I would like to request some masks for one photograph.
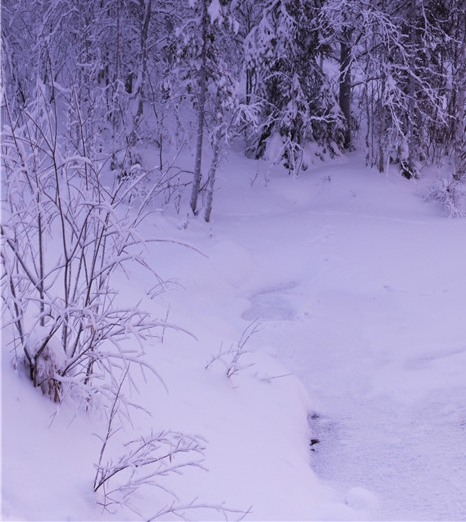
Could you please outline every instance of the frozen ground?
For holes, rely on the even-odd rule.
[[[250,511],[245,520],[466,520],[466,220],[446,220],[435,206],[422,201],[423,183],[408,182],[394,173],[384,176],[363,168],[357,158],[314,167],[295,180],[278,170],[254,178],[258,164],[233,156],[220,173],[212,225],[168,211],[158,213],[143,232],[192,244],[206,255],[170,243],[149,245],[150,262],[160,276],[173,282],[161,296],[143,302],[176,323],[192,332],[199,340],[168,330],[162,345],[148,346],[147,355],[167,384],[168,394],[159,383],[140,383],[140,395],[133,398],[150,410],[153,417],[136,415],[127,435],[148,429],[170,428],[200,434],[206,438],[205,470],[191,469],[165,483],[185,503],[192,501]],[[99,447],[92,433],[103,428],[100,417],[78,413],[71,400],[58,411],[13,371],[3,356],[3,513],[6,520],[61,520],[132,519],[135,515],[124,510],[114,515],[100,512],[91,489],[92,469]],[[227,379],[221,359],[208,364],[219,351],[227,354],[252,322],[259,329],[247,342],[239,373]],[[167,502],[162,490],[140,492],[135,502],[146,520]],[[148,293],[147,280],[136,270],[121,282],[120,290],[128,299]],[[189,520],[222,519],[218,511],[200,508],[186,513]]]

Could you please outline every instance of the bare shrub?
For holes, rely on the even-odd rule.
[[[15,356],[24,360],[32,382],[58,403],[66,390],[73,386],[90,398],[115,382],[114,374],[129,364],[148,365],[142,361],[143,343],[147,338],[158,334],[158,328],[166,325],[139,308],[138,303],[128,307],[119,300],[117,283],[130,265],[140,265],[153,277],[156,285],[164,285],[143,259],[144,242],[136,229],[146,215],[145,210],[150,193],[135,207],[126,205],[127,197],[141,179],[136,176],[129,184],[111,176],[105,168],[109,157],[91,157],[78,105],[72,106],[76,116],[74,127],[82,137],[72,146],[60,124],[60,108],[74,103],[72,98],[55,93],[55,101],[49,102],[45,87],[39,85],[35,102],[14,119],[11,115],[3,135],[4,201],[4,218],[1,227],[3,273],[2,278],[2,293],[5,307],[11,319],[4,326],[12,326]]]
[[[191,520],[187,514],[193,510],[213,510],[221,514],[226,521],[230,515],[235,515],[236,520],[241,520],[249,513],[251,508],[244,510],[232,509],[223,504],[203,503],[196,498],[184,504],[164,479],[175,474],[180,475],[188,468],[196,468],[202,471],[208,471],[204,466],[204,452],[206,448],[206,440],[198,435],[192,435],[170,430],[152,431],[146,435],[142,435],[127,442],[122,442],[121,437],[114,437],[123,429],[130,405],[123,392],[128,370],[121,374],[120,382],[114,389],[115,391],[111,407],[107,410],[107,424],[103,436],[98,435],[101,445],[93,483],[94,492],[98,495],[98,502],[105,510],[113,513],[118,509],[124,507],[135,513],[143,520],[154,520],[171,515],[183,520]],[[142,513],[134,500],[134,493],[140,489],[148,486],[155,487],[168,497],[168,502],[155,513],[150,514]]]
[[[254,363],[244,363],[244,356],[251,351],[246,346],[251,337],[258,332],[260,325],[259,320],[255,320],[246,327],[242,333],[240,338],[236,344],[230,346],[226,349],[221,345],[218,353],[212,356],[210,360],[205,367],[207,370],[215,364],[220,364],[224,367],[226,377],[230,378],[242,371],[254,365]]]
[[[114,507],[125,506],[137,512],[131,504],[131,495],[141,487],[149,485],[158,487],[176,498],[175,494],[162,486],[161,479],[169,474],[180,473],[184,467],[201,467],[205,442],[201,437],[186,435],[179,432],[167,431],[153,432],[117,446],[119,455],[114,459],[108,457],[109,447],[113,436],[121,429],[121,407],[127,410],[127,404],[122,393],[122,388],[128,372],[124,372],[117,387],[112,406],[108,412],[107,428],[103,437],[99,437],[102,443],[93,484],[94,492],[102,491],[102,499],[100,503],[107,511]]]
[[[450,180],[443,178],[438,180],[429,187],[425,197],[427,201],[435,201],[439,203],[441,207],[449,217],[456,218],[466,217],[466,185],[462,182],[454,179]]]

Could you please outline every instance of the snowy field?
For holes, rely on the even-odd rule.
[[[203,437],[205,447],[202,465],[185,467],[182,474],[160,477],[158,487],[143,487],[132,496],[129,507],[112,512],[103,511],[91,486],[101,445],[96,435],[105,432],[105,420],[98,410],[86,414],[70,397],[59,408],[35,391],[20,370],[10,367],[11,356],[3,349],[2,366],[3,457],[2,512],[5,520],[150,520],[166,506],[176,505],[187,520],[318,520],[466,520],[466,220],[446,219],[436,205],[422,201],[426,181],[406,181],[394,170],[384,176],[364,167],[358,156],[315,165],[295,180],[282,170],[232,155],[219,172],[212,224],[206,224],[200,219],[156,209],[140,233],[191,245],[197,250],[169,242],[148,244],[147,262],[167,284],[164,292],[154,296],[145,274],[136,268],[118,283],[121,296],[190,332],[191,336],[175,329],[165,330],[162,343],[148,342],[145,355],[163,380],[141,378],[130,399],[150,411],[150,416],[137,410],[113,441],[128,441],[143,433],[174,430]],[[110,449],[118,455],[118,442]],[[173,513],[161,518],[177,520]]]

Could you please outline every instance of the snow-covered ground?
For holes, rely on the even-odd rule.
[[[131,501],[147,520],[169,503],[212,506],[185,510],[187,520],[223,520],[219,507],[231,510],[227,517],[238,520],[246,510],[245,520],[466,520],[466,220],[447,220],[434,204],[422,201],[423,182],[408,182],[394,172],[384,176],[364,167],[358,156],[317,164],[294,180],[280,169],[232,155],[220,171],[212,224],[168,210],[154,213],[142,232],[147,235],[187,243],[204,253],[172,243],[150,243],[146,258],[161,278],[170,282],[163,293],[152,298],[146,275],[136,269],[118,283],[120,292],[129,301],[142,299],[142,305],[191,332],[195,338],[168,328],[161,343],[147,344],[147,358],[165,382],[143,378],[131,399],[150,411],[151,416],[135,411],[132,420],[118,436],[124,442],[143,432],[173,429],[205,438],[204,468],[186,467],[183,474],[164,478],[162,485],[177,495],[176,500],[159,488],[142,488]],[[4,351],[2,360],[3,468],[3,515],[6,520],[127,520],[140,518],[130,511],[103,512],[91,487],[100,445],[93,433],[103,434],[105,423],[99,412],[84,413],[69,399],[59,409],[33,389],[20,371],[11,369],[9,355]],[[226,377],[245,332],[250,334],[233,376]]]

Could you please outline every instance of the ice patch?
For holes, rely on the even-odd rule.
[[[258,319],[268,321],[291,321],[296,319],[298,315],[296,305],[293,301],[293,296],[288,292],[297,287],[299,283],[293,282],[285,282],[277,285],[264,288],[258,291],[249,298],[250,303],[250,307],[242,314],[242,318],[250,321]]]
[[[345,499],[345,503],[350,507],[356,510],[360,511],[371,512],[375,511],[378,505],[378,499],[376,495],[370,491],[362,487],[352,487],[346,495]]]

